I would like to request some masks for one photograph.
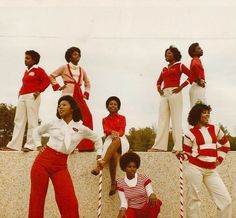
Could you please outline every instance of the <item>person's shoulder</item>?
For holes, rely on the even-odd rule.
[[[149,179],[145,174],[137,173],[138,178],[144,181],[148,180]]]

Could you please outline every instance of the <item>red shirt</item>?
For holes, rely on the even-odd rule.
[[[103,128],[104,132],[106,136],[110,135],[112,131],[116,131],[120,133],[119,134],[120,137],[124,135],[125,134],[126,120],[125,116],[123,116],[117,113],[111,115],[109,115],[102,120]]]
[[[37,92],[37,91],[42,92],[49,86],[50,82],[50,81],[46,73],[42,68],[35,66],[33,66],[30,70],[25,72],[22,81],[22,86],[19,92],[20,95],[32,93]]]
[[[203,66],[199,57],[193,57],[190,65],[190,69],[191,73],[190,72],[191,81],[196,81],[200,79],[206,80],[205,79],[205,75]]]
[[[161,89],[161,86],[164,81],[164,86],[163,88],[175,87],[179,87],[180,85],[180,80],[182,73],[183,73],[188,76],[188,78],[182,85],[181,83],[181,87],[184,87],[189,84],[187,83],[191,83],[189,76],[190,72],[190,71],[185,65],[178,62],[179,63],[176,63],[170,67],[164,67],[157,81],[157,85],[158,89]]]

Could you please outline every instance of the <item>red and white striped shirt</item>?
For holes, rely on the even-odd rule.
[[[179,87],[180,85],[180,80],[182,73],[183,73],[188,76],[188,79],[180,86],[183,87],[183,88],[191,82],[189,77],[190,71],[184,64],[178,62],[169,67],[164,67],[157,81],[157,85],[158,89],[161,89],[162,84],[164,81],[164,85],[163,88],[175,87]]]
[[[150,193],[153,193],[152,188],[148,188],[151,190],[146,190],[146,188],[151,182],[151,180],[147,177],[144,175],[138,173],[137,176],[137,184],[134,186],[130,186],[126,183],[125,178],[118,179],[117,182],[117,188],[118,192],[123,192],[127,201],[128,205],[127,205],[129,208],[142,209],[144,205],[148,202],[148,195],[149,197]]]
[[[205,127],[196,126],[190,129],[184,138],[183,150],[189,157],[189,162],[193,164],[203,168],[212,169],[216,168],[216,162],[218,161],[221,163],[225,157],[227,152],[230,150],[230,145],[227,138],[222,131],[218,126],[209,124]]]

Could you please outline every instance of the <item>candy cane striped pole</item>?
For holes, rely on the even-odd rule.
[[[180,217],[183,218],[184,216],[184,206],[183,191],[183,159],[180,155],[180,160],[179,158],[180,162],[179,168],[180,170]]]
[[[97,218],[101,218],[102,203],[102,170],[100,170],[99,175],[99,186],[98,199],[98,203],[97,214]]]

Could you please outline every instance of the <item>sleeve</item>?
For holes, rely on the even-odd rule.
[[[189,84],[191,84],[190,74],[190,70],[183,64],[180,64],[180,71],[186,75],[187,76],[188,76],[187,80],[183,83],[181,85],[182,89],[183,88]]]
[[[110,128],[106,119],[107,118],[103,118],[102,122],[104,134],[107,136],[110,135],[112,130]]]
[[[38,90],[39,92],[43,92],[49,85],[50,84],[50,80],[48,76],[45,71],[41,68],[39,68],[39,72],[40,84],[38,88],[39,88]]]
[[[160,90],[161,90],[161,86],[163,81],[163,69],[157,81],[156,86],[157,84],[157,89]]]
[[[126,118],[123,116],[122,116],[120,129],[119,130],[119,136],[122,137],[125,133],[126,122]]]
[[[230,149],[230,144],[226,136],[220,128],[218,127],[217,141],[218,143],[217,142],[218,152],[218,157],[217,159],[221,164],[224,159],[226,155]]]
[[[48,122],[50,123],[47,123],[43,125],[37,126],[39,127],[34,128],[32,135],[32,138],[35,145],[37,147],[41,146],[41,136],[44,134],[48,133],[48,132],[50,128],[53,124],[53,122]]]
[[[147,194],[148,197],[153,193],[155,192],[153,191],[151,183],[150,183],[145,186],[145,187]]]
[[[124,208],[126,208],[127,209],[128,207],[128,203],[124,193],[124,191],[122,191],[118,190],[119,200],[120,198],[121,206],[119,207]]]
[[[90,81],[85,70],[81,68],[81,69],[83,73],[83,79],[85,90],[84,94],[88,99],[89,97],[89,95],[91,87]]]
[[[201,79],[205,80],[204,75],[204,70],[202,64],[200,60],[194,60],[193,62],[192,69],[190,69],[194,72],[193,73],[197,79]]]
[[[59,67],[57,70],[56,70],[50,74],[49,78],[53,89],[55,91],[59,90],[60,86],[56,79],[58,76],[61,76],[64,70],[64,66]]]
[[[87,127],[85,125],[84,127],[83,125],[82,130],[84,134],[83,137],[90,140],[94,142],[97,153],[97,155],[102,155],[102,140],[100,136],[93,131]],[[81,127],[80,128],[81,130]]]
[[[191,155],[192,154],[193,140],[192,140],[190,135],[189,132],[185,134],[184,137],[183,150],[185,155],[187,155],[186,159],[188,159]]]

